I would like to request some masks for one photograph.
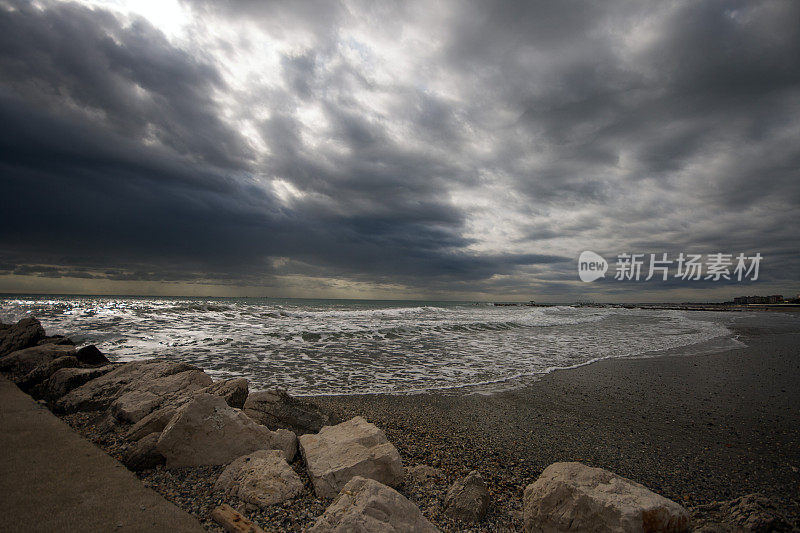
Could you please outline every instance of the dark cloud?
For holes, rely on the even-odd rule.
[[[283,276],[307,276],[449,294],[576,294],[575,259],[584,248],[610,256],[623,252],[760,252],[769,258],[763,278],[791,290],[800,268],[795,217],[800,199],[800,35],[798,3],[777,1],[648,3],[604,2],[443,3],[434,8],[416,3],[214,2],[184,1],[193,22],[185,40],[177,42],[145,18],[67,2],[36,5],[17,0],[0,6],[0,171],[3,198],[0,270],[19,275],[131,281],[162,281],[279,286]],[[621,288],[607,281],[592,289],[616,295]],[[271,60],[244,74],[247,58]],[[679,283],[648,288],[680,291]]]

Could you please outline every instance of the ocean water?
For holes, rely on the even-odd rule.
[[[407,393],[435,390],[457,393],[486,392],[512,387],[557,368],[570,368],[606,358],[645,356],[673,348],[699,346],[731,347],[736,343],[730,330],[731,313],[558,306],[554,307],[498,307],[484,303],[224,298],[90,297],[8,296],[0,298],[0,320],[7,322],[31,315],[39,318],[49,334],[65,334],[80,344],[95,344],[114,361],[128,361],[152,357],[185,361],[198,365],[216,378],[245,377],[251,381],[251,390],[281,387],[296,395],[386,392]]]

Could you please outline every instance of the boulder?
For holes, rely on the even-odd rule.
[[[115,367],[112,365],[105,365],[107,366],[94,368],[64,368],[57,371],[53,374],[49,378],[33,389],[34,396],[38,398],[43,398],[49,402],[54,402],[67,394],[71,391],[83,385],[92,380],[100,377],[112,371]]]
[[[597,531],[620,532],[684,532],[689,530],[690,522],[688,512],[678,504],[651,491],[639,484],[603,469],[589,467],[577,462],[560,462],[548,466],[535,482],[525,488],[523,506],[524,530],[528,532],[537,531]]]
[[[52,360],[46,363],[39,365],[17,382],[18,386],[24,391],[29,391],[36,385],[48,379],[57,371],[63,368],[74,368],[79,366],[78,360],[75,356],[67,355]]]
[[[300,449],[317,496],[328,498],[335,497],[348,481],[356,476],[377,480],[389,486],[396,486],[403,481],[404,473],[400,456],[395,447],[387,440],[383,431],[361,417],[357,417],[334,426],[326,426],[317,434],[307,434],[299,437]]]
[[[294,398],[283,391],[264,391],[251,393],[247,398],[243,408],[246,414],[257,422],[274,430],[279,428],[288,429],[299,435],[318,432],[325,426],[336,424],[339,420],[334,420],[332,416],[324,412],[312,403]]]
[[[370,533],[433,533],[439,530],[424,517],[418,507],[412,502],[393,489],[374,480],[355,476],[346,484],[333,502],[308,531],[308,533],[338,533],[347,532]]]
[[[129,470],[138,471],[152,469],[159,465],[165,464],[165,458],[157,449],[157,445],[160,435],[159,433],[151,433],[138,441],[125,455],[122,462]]]
[[[184,363],[151,359],[134,361],[117,366],[112,371],[73,390],[58,401],[55,406],[56,410],[67,413],[82,411],[94,411],[106,409],[122,396],[133,391],[142,391],[153,394],[137,394],[124,398],[117,407],[126,422],[136,422],[157,407],[181,400],[187,400],[196,391],[211,384],[213,380],[201,370],[194,366]],[[160,403],[151,401],[154,396],[161,397]]]
[[[37,318],[29,317],[21,320],[15,324],[7,325],[0,329],[0,357],[1,357],[16,351],[33,346],[41,339],[45,337],[45,332]]]
[[[252,420],[240,410],[229,406],[222,397],[206,394],[198,394],[194,399],[180,408],[162,432],[158,444],[158,450],[166,457],[167,467],[172,467],[226,464],[241,456],[263,449],[276,449],[282,451],[286,460],[291,461],[296,453],[297,446],[296,437],[292,432],[285,430],[272,431]]]
[[[74,343],[71,339],[66,337],[62,335],[54,335],[50,336],[47,336],[41,339],[37,343],[37,345],[49,344],[68,345],[74,345]]]
[[[237,497],[246,502],[264,508],[298,496],[302,493],[304,485],[297,473],[292,469],[286,461],[283,452],[276,450],[258,450],[248,455],[240,457],[232,462],[222,473],[214,485],[214,491],[224,491],[227,496]]]
[[[125,437],[131,440],[138,440],[151,433],[156,432],[161,432],[167,425],[176,413],[178,408],[172,405],[169,405],[155,410],[142,418],[131,427]]]
[[[244,378],[236,378],[215,382],[199,392],[202,392],[223,397],[229,406],[242,409],[248,397],[248,380]]]
[[[130,423],[136,423],[157,408],[163,400],[162,396],[148,390],[143,390],[135,389],[123,394],[112,403],[110,407],[110,411],[113,417],[119,421]]]
[[[111,363],[101,351],[93,345],[88,345],[77,350],[76,357],[83,364],[93,366],[101,366],[109,364]]]
[[[65,356],[75,356],[75,350],[74,346],[47,344],[46,345],[34,346],[13,352],[0,359],[0,371],[8,373],[11,379],[16,382],[22,380],[29,373],[37,367],[46,365],[55,359]]]
[[[473,470],[466,477],[455,482],[447,492],[444,502],[445,514],[453,518],[466,522],[478,522],[485,516],[489,503],[489,494],[487,486],[479,472]]]

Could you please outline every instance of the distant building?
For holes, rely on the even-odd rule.
[[[759,304],[775,304],[784,303],[784,299],[782,295],[772,295],[768,296],[743,296],[734,298],[733,302],[738,305]]]

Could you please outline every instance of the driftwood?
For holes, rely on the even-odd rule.
[[[224,504],[214,509],[210,517],[229,533],[264,533],[264,531],[240,513],[227,504]]]

